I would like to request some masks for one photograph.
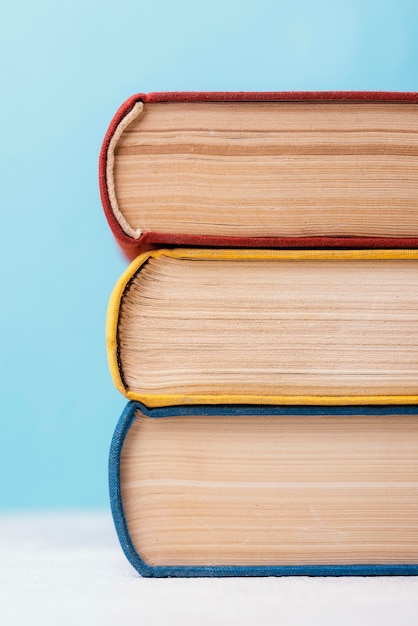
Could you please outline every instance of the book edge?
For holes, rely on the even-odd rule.
[[[250,566],[150,566],[142,560],[131,541],[122,503],[120,479],[120,457],[125,438],[135,418],[137,408],[148,417],[164,418],[174,414],[186,414],[191,411],[190,407],[179,407],[176,413],[168,409],[153,411],[136,402],[128,402],[119,420],[112,439],[109,458],[109,490],[111,510],[118,538],[123,551],[128,560],[140,575],[147,577],[181,577],[278,576],[375,576],[418,575],[418,564],[351,564],[346,565]],[[394,412],[398,407],[388,407],[382,409],[371,407],[362,407],[363,411],[369,413]],[[227,415],[232,408],[218,405],[208,410]],[[271,412],[270,408],[253,406],[245,408],[253,413]],[[290,413],[282,407],[274,407],[281,414]],[[417,413],[418,407],[410,406],[408,412]],[[323,407],[320,412],[328,415],[331,409]],[[199,409],[203,414],[209,409],[203,406]],[[234,413],[239,414],[240,408],[235,408]],[[332,412],[345,412],[345,408],[338,410]],[[294,407],[292,412],[300,411]],[[303,406],[302,411],[307,411]]]
[[[288,405],[328,405],[332,406],[372,404],[411,404],[418,403],[418,395],[366,395],[356,396],[344,395],[338,396],[326,395],[297,395],[293,396],[244,394],[237,395],[180,394],[147,394],[129,390],[124,382],[118,347],[118,328],[119,314],[124,292],[142,266],[150,259],[165,255],[174,258],[197,259],[250,260],[264,259],[271,260],[363,260],[418,259],[418,250],[403,249],[351,250],[286,250],[264,249],[230,249],[180,248],[170,249],[161,248],[141,254],[131,263],[117,282],[109,300],[106,327],[107,353],[111,376],[116,387],[128,400],[142,402],[147,406],[155,408],[169,405],[173,406],[187,404],[247,404],[270,405],[279,404]]]
[[[289,247],[293,248],[318,246],[347,247],[418,247],[418,238],[370,237],[248,237],[169,234],[154,232],[146,232],[142,233],[131,228],[118,209],[112,194],[112,184],[108,185],[108,172],[112,165],[112,141],[124,119],[131,121],[130,114],[135,118],[140,112],[135,113],[135,108],[140,103],[185,102],[243,102],[247,101],[260,102],[276,101],[291,102],[317,102],[326,101],[418,103],[418,92],[354,91],[293,91],[289,92],[156,92],[147,94],[139,93],[130,97],[119,107],[111,121],[106,133],[101,147],[99,159],[99,185],[101,199],[106,218],[114,236],[127,258],[131,259],[142,250],[154,244],[266,247]]]
[[[147,262],[152,253],[148,252],[140,255],[132,262],[120,277],[116,283],[110,297],[107,311],[106,324],[106,341],[108,362],[111,376],[117,390],[126,396],[128,393],[123,379],[122,370],[119,358],[118,337],[118,326],[119,314],[124,292],[128,284],[133,278],[142,265]]]

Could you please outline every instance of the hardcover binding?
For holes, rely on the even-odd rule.
[[[418,247],[418,237],[336,237],[320,236],[298,237],[242,237],[190,235],[180,233],[168,234],[153,232],[145,232],[138,239],[128,236],[124,231],[113,213],[106,176],[106,169],[109,145],[118,125],[138,102],[149,103],[176,102],[244,102],[249,101],[272,102],[320,102],[324,101],[355,102],[381,102],[418,103],[418,93],[386,92],[331,91],[327,92],[166,92],[145,94],[139,93],[127,99],[118,110],[112,120],[106,133],[101,149],[99,160],[99,179],[100,193],[105,214],[110,227],[117,241],[127,257],[131,260],[141,251],[160,245],[239,247],[270,247],[310,249],[315,248],[409,248]]]
[[[109,302],[106,327],[108,360],[113,381],[117,389],[130,400],[142,402],[151,408],[186,404],[214,404],[315,405],[319,406],[328,405],[337,406],[371,404],[409,404],[418,402],[418,395],[343,395],[339,396],[311,395],[286,396],[282,395],[250,395],[244,392],[240,395],[199,395],[190,393],[176,394],[151,394],[128,390],[124,380],[119,351],[118,328],[121,305],[124,294],[132,280],[150,258],[157,258],[164,255],[176,259],[196,259],[207,260],[211,259],[234,260],[291,260],[295,261],[304,260],[386,260],[395,259],[399,260],[418,259],[418,250],[322,250],[273,250],[269,249],[257,250],[214,249],[196,248],[186,249],[182,248],[166,249],[163,248],[142,253],[129,265],[116,284]]]
[[[279,564],[266,566],[170,566],[153,566],[145,563],[136,550],[131,540],[123,509],[120,478],[120,463],[121,453],[125,438],[135,418],[135,412],[138,408],[145,416],[159,419],[177,415],[258,415],[262,414],[275,415],[351,415],[360,414],[380,416],[396,414],[400,412],[418,416],[418,407],[414,405],[391,406],[323,407],[312,407],[300,406],[288,407],[278,406],[270,407],[253,405],[249,406],[182,406],[171,408],[148,409],[138,402],[128,402],[116,427],[111,444],[109,463],[109,489],[112,514],[120,544],[129,562],[144,577],[190,577],[271,576],[394,576],[418,575],[418,564],[355,564],[333,565],[306,565],[288,566]]]

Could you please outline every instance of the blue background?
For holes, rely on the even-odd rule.
[[[107,302],[114,283],[126,265],[111,236],[100,205],[97,180],[97,159],[103,135],[117,107],[134,92],[182,90],[418,90],[418,1],[273,1],[213,0],[209,3],[161,0],[74,0],[70,3],[47,0],[23,1],[3,6],[0,27],[1,88],[0,115],[2,149],[0,154],[2,254],[0,438],[1,509],[93,507],[107,506],[107,458],[111,435],[126,401],[114,389],[107,367],[104,331]]]

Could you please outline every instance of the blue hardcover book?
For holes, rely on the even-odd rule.
[[[366,575],[409,575],[418,573],[418,405],[338,406],[195,405],[148,409],[138,402],[128,402],[112,439],[109,470],[111,506],[120,543],[128,559],[141,575],[159,577],[177,576]]]

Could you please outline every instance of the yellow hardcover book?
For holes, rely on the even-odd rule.
[[[117,283],[109,304],[107,327],[108,356],[113,379],[118,389],[129,399],[142,402],[149,407],[190,404],[340,405],[381,404],[409,404],[418,402],[418,250],[308,250],[182,249],[155,249],[136,258]]]

